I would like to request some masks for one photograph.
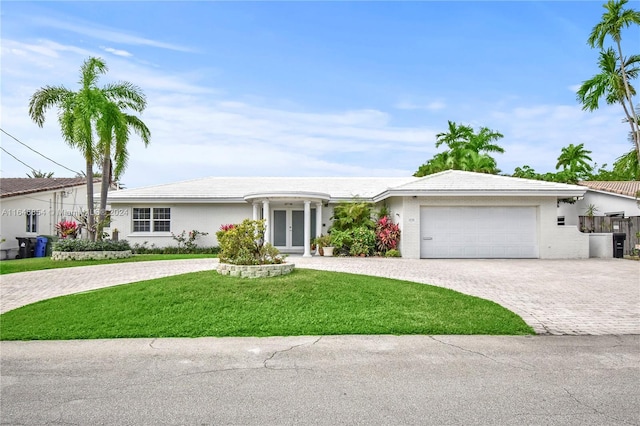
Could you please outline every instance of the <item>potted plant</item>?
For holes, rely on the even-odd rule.
[[[323,256],[325,252],[325,248],[329,247],[331,244],[331,239],[330,235],[320,235],[314,239],[314,242],[318,248],[318,253],[322,256]]]

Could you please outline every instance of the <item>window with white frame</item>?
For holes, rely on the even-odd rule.
[[[153,232],[170,232],[170,223],[171,215],[170,208],[153,208]]]
[[[26,232],[31,233],[37,233],[38,216],[38,212],[29,210],[30,211],[26,211]]]
[[[133,232],[170,232],[171,208],[133,208],[132,221],[133,219]]]

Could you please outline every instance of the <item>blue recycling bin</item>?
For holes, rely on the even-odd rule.
[[[47,238],[45,237],[40,236],[36,238],[36,243],[34,253],[34,257],[45,257],[46,255]]]

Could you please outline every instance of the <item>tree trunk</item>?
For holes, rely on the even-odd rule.
[[[97,235],[99,240],[102,240],[102,235],[105,223],[106,215],[106,207],[107,203],[108,191],[111,181],[111,166],[110,153],[108,149],[103,161],[102,168],[102,172],[101,189],[99,213],[97,228]]]
[[[86,164],[87,193],[87,230],[90,241],[95,241],[94,216],[94,210],[93,175],[93,162],[89,159]]]

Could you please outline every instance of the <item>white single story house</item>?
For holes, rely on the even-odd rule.
[[[73,216],[87,209],[87,197],[86,178],[0,178],[0,209],[2,217],[0,223],[0,237],[5,240],[0,246],[3,259],[14,258],[18,251],[18,237],[34,238],[40,235],[56,235],[55,224],[63,220],[70,220],[74,221]],[[94,190],[99,194],[101,181],[97,180],[94,184]]]
[[[404,258],[585,258],[589,257],[589,236],[579,232],[575,226],[557,226],[557,199],[584,196],[586,187],[508,177],[450,170],[420,178],[412,177],[212,177],[141,188],[113,191],[108,194],[112,217],[112,232],[116,227],[121,237],[133,243],[161,246],[176,245],[171,235],[195,229],[209,234],[196,242],[202,246],[217,246],[215,234],[222,224],[238,223],[246,219],[267,219],[266,240],[282,251],[310,256],[310,241],[315,235],[324,234],[330,228],[334,205],[340,201],[363,200],[378,206],[387,205],[395,222],[401,229],[400,251]]]
[[[578,216],[588,216],[589,205],[594,207],[593,215],[598,216],[621,217],[626,218],[636,216],[640,216],[640,206],[637,195],[640,190],[640,181],[583,181],[578,184],[587,188],[586,193],[573,204],[563,203],[559,204],[558,216],[564,219],[565,224],[574,226],[578,224]]]

